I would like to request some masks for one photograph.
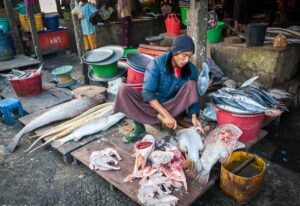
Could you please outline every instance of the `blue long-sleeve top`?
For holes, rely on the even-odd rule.
[[[171,60],[172,56],[171,52],[167,52],[151,61],[147,67],[145,73],[142,94],[144,102],[148,102],[154,99],[156,99],[161,103],[165,102],[171,99],[176,95],[179,90],[187,81],[191,80],[197,82],[197,72],[195,67],[190,61],[186,66],[181,69],[181,75],[178,79],[174,74],[173,69],[171,65]],[[193,114],[199,115],[200,107],[200,102],[198,101],[190,106],[188,109],[188,114],[189,118]]]

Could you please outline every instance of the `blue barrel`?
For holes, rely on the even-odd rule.
[[[3,61],[11,59],[14,57],[14,54],[10,44],[10,40],[7,34],[3,33],[5,34],[0,34],[0,61]]]
[[[43,18],[44,25],[46,26],[47,30],[56,30],[59,26],[59,15],[56,13],[47,13],[49,14],[45,14],[45,16]]]

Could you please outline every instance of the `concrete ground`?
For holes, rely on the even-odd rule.
[[[30,155],[24,153],[24,151],[34,140],[25,139],[19,146],[12,155],[4,156],[0,156],[0,205],[102,205],[137,205],[128,198],[128,197],[118,190],[111,191],[108,183],[86,167],[82,165],[76,165],[64,163],[61,155],[50,147],[43,148]],[[288,113],[284,114],[279,125],[271,125],[266,128],[270,134],[251,149],[251,152],[261,156],[267,160],[267,167],[265,179],[261,192],[247,205],[300,205],[300,158],[299,149],[300,141],[298,133],[300,124],[300,109],[296,108]],[[217,184],[210,190],[195,202],[193,205],[217,205],[226,206],[239,205],[223,194]],[[78,60],[75,54],[65,55],[49,56],[45,58],[46,70],[51,70],[59,66],[67,64],[78,65]],[[19,123],[9,127],[0,121],[0,144],[7,144],[11,139],[23,126]],[[10,86],[0,79],[0,88]],[[45,80],[52,80],[51,75],[45,75]],[[79,72],[75,72],[79,81],[81,78]]]

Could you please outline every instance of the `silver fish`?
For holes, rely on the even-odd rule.
[[[104,102],[105,98],[103,95],[97,95],[89,98],[79,99],[75,99],[53,107],[44,113],[33,120],[28,124],[20,131],[19,132],[8,145],[4,147],[2,144],[0,147],[0,154],[9,154],[13,152],[23,136],[24,135],[38,128],[57,121],[62,120],[68,119],[79,115],[80,114],[96,105],[101,103]]]
[[[240,88],[245,87],[250,85],[259,78],[259,76],[255,76],[247,80],[239,87],[242,87]]]
[[[70,134],[63,138],[59,139],[55,141],[54,142],[52,146],[56,148],[57,148],[69,141],[74,140],[74,141],[78,141],[83,137],[89,135],[94,134],[98,132],[107,130],[109,128],[118,122],[123,118],[126,116],[122,113],[116,113],[112,115],[108,114],[107,113],[108,116],[101,117],[94,120],[76,129]]]

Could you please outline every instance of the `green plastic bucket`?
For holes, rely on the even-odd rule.
[[[124,49],[124,54],[123,52],[122,58],[126,58],[126,55],[133,52],[138,52],[138,49],[132,48],[134,49]]]
[[[187,15],[189,8],[188,6],[180,6],[181,15],[182,21],[183,24],[186,25],[187,25]]]
[[[207,37],[210,44],[218,43],[220,39],[222,31],[222,29],[224,25],[224,23],[219,21],[217,24],[217,27],[213,28],[214,29],[207,30]]]
[[[105,65],[91,65],[91,67],[94,72],[98,77],[103,78],[111,78],[115,76],[117,74],[118,70],[118,65],[117,61],[111,64]]]
[[[5,33],[9,32],[10,30],[10,28],[8,18],[0,18],[0,30],[1,30]]]
[[[15,8],[17,12],[23,15],[26,15],[26,9],[25,2],[21,2],[23,3],[19,3],[16,8]]]

